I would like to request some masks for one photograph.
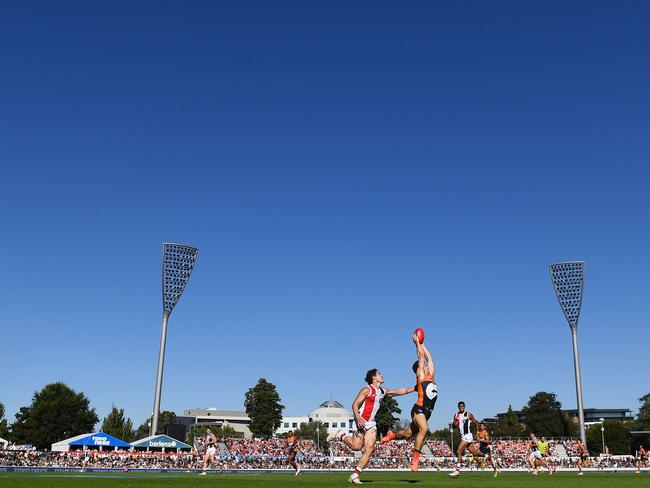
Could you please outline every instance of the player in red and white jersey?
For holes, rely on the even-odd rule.
[[[381,386],[378,388],[371,384],[366,388],[364,388],[364,393],[368,393],[361,404],[358,408],[358,416],[361,417],[357,421],[358,428],[362,422],[364,430],[369,430],[376,426],[375,417],[381,402],[386,395],[385,391]]]
[[[360,484],[359,476],[368,463],[373,453],[377,435],[375,416],[379,408],[382,399],[386,396],[396,396],[408,394],[414,391],[414,387],[410,387],[392,390],[382,388],[383,376],[378,369],[374,368],[366,373],[365,380],[367,385],[362,388],[353,402],[352,408],[357,426],[357,431],[350,436],[344,431],[339,431],[329,438],[331,440],[338,439],[345,443],[349,448],[355,451],[363,450],[363,454],[359,460],[356,468],[349,479],[350,482]]]

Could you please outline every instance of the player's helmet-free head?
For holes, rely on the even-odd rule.
[[[373,368],[373,369],[368,370],[365,376],[365,380],[367,384],[371,384],[373,382],[373,378],[378,374],[379,374],[379,370],[377,368]]]
[[[412,366],[412,369],[415,374],[417,374],[418,369],[419,365],[419,361],[415,361]]]
[[[465,407],[465,402],[463,401],[459,401],[457,405],[460,412],[464,411]]]

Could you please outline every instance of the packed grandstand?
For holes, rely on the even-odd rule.
[[[202,469],[201,453],[196,450],[192,453],[156,453],[121,451],[86,451],[82,450],[63,452],[38,451],[25,446],[10,446],[4,450],[0,450],[0,467],[27,468],[51,468],[71,470],[117,469],[126,471],[140,469],[182,471],[198,471]],[[289,469],[287,462],[287,441],[281,438],[261,439],[226,438],[219,440],[219,450],[213,470],[276,470]],[[348,470],[354,467],[356,462],[355,453],[339,441],[332,442],[327,453],[313,441],[302,439],[299,461],[303,469],[330,470]],[[369,469],[407,470],[413,446],[411,441],[401,440],[385,445],[377,444],[375,454],[370,462]],[[530,442],[526,440],[497,440],[492,443],[492,451],[503,469],[526,470],[526,459],[530,451]],[[425,446],[421,469],[438,470],[452,469],[455,464],[450,444],[442,440],[428,440]],[[549,460],[558,470],[574,468],[577,460],[575,442],[570,439],[551,441]],[[635,456],[599,456],[591,459],[591,467],[597,469],[630,469],[636,466]],[[469,457],[465,459],[465,469],[483,469],[481,465]],[[202,439],[196,438],[195,444],[200,450]]]

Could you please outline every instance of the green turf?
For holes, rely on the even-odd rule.
[[[238,487],[269,488],[300,487],[314,488],[344,486],[351,486],[347,481],[348,474],[304,474],[298,477],[283,474],[249,475],[211,475],[203,477],[197,475],[123,474],[14,473],[1,473],[0,478],[0,488],[57,488],[61,487],[108,488],[143,488],[147,487],[176,488],[222,488]],[[363,479],[369,488],[411,486],[419,488],[438,487],[450,487],[477,488],[498,486],[499,488],[558,487],[621,488],[650,486],[650,476],[646,473],[639,475],[631,473],[586,473],[584,477],[579,477],[574,473],[561,473],[553,476],[541,475],[534,477],[525,473],[503,473],[495,480],[489,472],[477,473],[465,473],[458,479],[452,479],[445,473],[374,473],[363,473]]]

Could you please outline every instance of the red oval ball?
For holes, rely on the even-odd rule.
[[[418,328],[413,332],[416,334],[417,334],[420,345],[421,344],[424,342],[425,337],[425,333],[423,329],[422,328]]]

